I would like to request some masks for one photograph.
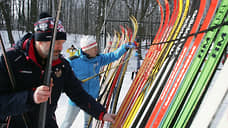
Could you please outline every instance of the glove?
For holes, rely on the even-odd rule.
[[[130,42],[126,44],[125,47],[126,50],[133,48],[136,48],[136,45],[134,43]]]

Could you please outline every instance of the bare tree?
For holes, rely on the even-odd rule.
[[[34,32],[33,25],[37,20],[38,18],[37,19],[38,15],[38,11],[37,0],[33,0],[30,2],[31,4],[30,14],[31,20],[30,19],[31,23],[27,25],[29,25],[29,30],[33,32]]]
[[[89,29],[88,31],[89,27],[88,25],[89,25],[88,21],[89,23],[88,15],[89,11],[88,13],[89,9],[88,4],[89,4],[89,0],[85,0],[85,3],[84,8],[85,6],[84,11],[84,29],[85,27],[84,31],[85,29],[85,34],[88,34]]]
[[[62,2],[62,8],[60,18],[63,22],[64,25],[67,32],[81,34],[85,34],[96,35],[97,39],[97,42],[100,42],[100,37],[106,37],[101,34],[108,32],[113,32],[113,26],[119,29],[119,24],[126,24],[120,21],[129,22],[129,16],[134,15],[139,22],[139,30],[138,35],[143,35],[146,31],[146,33],[151,34],[149,27],[145,26],[148,22],[149,18],[150,20],[154,20],[151,15],[156,5],[155,0],[93,0],[68,0]],[[14,29],[16,29],[29,32],[33,31],[33,25],[37,20],[40,13],[44,11],[50,13],[55,18],[58,1],[59,0],[2,0],[3,2],[1,4],[8,2],[8,5],[1,9],[2,18],[0,24],[4,26],[9,32]],[[15,21],[13,27],[12,26],[12,21]],[[113,22],[107,20],[117,20]]]
[[[100,38],[100,34],[102,27],[102,26],[104,22],[104,12],[105,8],[104,10],[105,4],[105,0],[99,0],[98,5],[97,21],[96,30],[96,38],[97,42],[99,42]],[[98,47],[100,47],[100,44],[98,43]]]
[[[1,12],[5,20],[7,32],[8,33],[9,41],[11,43],[11,47],[14,43],[14,39],[13,38],[11,26],[11,21],[9,13],[10,15],[10,6],[9,8],[10,4],[9,1],[5,0],[4,2],[0,2],[0,4]]]
[[[96,26],[96,36],[97,42],[100,42],[101,33],[103,30],[106,23],[106,20],[114,6],[116,2],[116,0],[99,0],[98,3],[97,13]],[[98,47],[100,47],[99,45],[101,44],[98,44]]]
[[[25,30],[25,27],[22,26],[25,26],[26,21],[25,20],[25,1],[23,0],[19,0],[19,5],[18,18],[19,22],[18,20],[18,30]]]

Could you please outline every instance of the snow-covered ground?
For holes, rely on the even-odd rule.
[[[68,97],[63,93],[60,98],[60,99],[58,103],[58,107],[56,111],[56,114],[57,122],[59,125],[60,127],[60,125],[64,119],[67,108],[68,102]],[[131,72],[126,72],[126,76],[125,76],[123,84],[120,95],[120,98],[118,102],[117,109],[118,109],[121,104],[122,101],[130,86],[132,81],[131,78]],[[72,126],[72,128],[83,128],[83,124],[82,122],[84,121],[83,114],[84,113],[80,112]]]
[[[68,97],[63,93],[61,96],[59,101],[58,102],[58,107],[55,113],[56,113],[57,122],[59,126],[60,126],[64,119],[67,108],[68,102]],[[72,128],[83,128],[83,123],[82,123],[84,119],[82,114],[84,113],[80,112],[78,116],[75,120],[75,121],[72,126]]]

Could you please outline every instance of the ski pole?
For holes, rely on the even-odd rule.
[[[47,86],[51,85],[50,84],[51,73],[52,63],[53,54],[55,42],[57,32],[57,28],[59,20],[61,7],[61,0],[59,0],[58,8],[56,17],[54,27],[52,40],[50,45],[49,52],[47,60],[47,62],[45,70],[44,79],[43,84]],[[38,123],[38,128],[45,128],[46,115],[47,109],[47,102],[43,102],[45,103],[41,103],[40,108]]]

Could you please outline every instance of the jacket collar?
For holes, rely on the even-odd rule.
[[[26,35],[21,41],[17,42],[17,46],[20,46],[17,48],[21,48],[25,53],[26,57],[27,60],[31,59],[35,64],[42,68],[42,66],[38,63],[37,56],[35,52],[36,52],[35,45],[34,36],[32,35],[28,36]],[[60,57],[63,57],[61,56],[60,55],[59,59],[55,60],[52,62],[52,66],[54,66],[61,63],[63,61],[60,58]],[[28,38],[25,38],[26,37]]]
[[[92,58],[89,58],[87,54],[85,53],[80,49],[80,55],[79,53],[80,58],[86,61],[93,62],[97,62],[97,56]]]

